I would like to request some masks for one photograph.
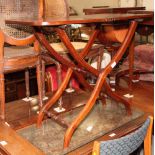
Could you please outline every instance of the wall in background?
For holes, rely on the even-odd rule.
[[[134,6],[137,2],[137,6],[145,6],[146,8],[146,10],[153,10],[154,6],[154,0],[117,0],[121,3],[119,4],[118,2],[119,6],[125,7]],[[123,5],[120,5],[121,4]]]
[[[140,0],[140,5],[145,6],[146,6],[146,10],[153,10],[154,8],[154,0]]]
[[[106,6],[115,7],[119,7],[119,1],[122,1],[120,0],[67,0],[69,5],[70,6],[74,8],[79,15],[83,14],[83,8],[91,8],[93,6]],[[149,10],[153,10],[153,5],[154,7],[153,2],[155,0],[137,0],[137,6],[146,6],[146,9]],[[128,7],[130,6],[125,6]],[[129,1],[131,0],[127,0]]]
[[[93,6],[107,6],[114,7],[118,7],[118,0],[67,0],[69,5],[70,6],[74,8],[72,9],[75,9],[79,15],[82,14],[83,14],[83,8],[91,8]]]

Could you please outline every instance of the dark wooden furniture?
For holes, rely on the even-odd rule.
[[[91,96],[82,110],[75,120],[69,125],[65,135],[64,142],[64,147],[68,146],[71,139],[72,135],[81,122],[88,114],[92,108],[99,96],[103,94],[103,86],[105,90],[104,92],[110,96],[115,100],[121,102],[125,105],[126,109],[129,114],[131,113],[130,108],[130,104],[123,98],[112,91],[109,85],[105,80],[108,74],[112,71],[114,67],[120,60],[127,49],[131,44],[136,29],[137,23],[139,19],[143,20],[151,17],[151,14],[105,14],[103,15],[79,16],[75,17],[61,18],[34,18],[24,19],[18,18],[20,19],[14,19],[6,20],[6,24],[17,24],[33,26],[35,35],[38,40],[49,52],[52,57],[68,68],[67,72],[66,77],[55,94],[53,96],[46,105],[43,106],[39,113],[38,120],[38,126],[41,123],[45,113],[60,97],[65,89],[73,72],[73,71],[83,86],[87,88],[91,92]],[[128,25],[127,32],[123,30],[123,35],[125,32],[126,36],[120,47],[118,51],[109,64],[104,70],[100,71],[90,66],[83,58],[87,55],[91,47],[99,32],[106,33],[106,31],[102,32],[98,28],[104,24],[111,23],[116,23],[121,21],[123,25],[125,21],[125,23]],[[65,24],[72,24],[83,23],[87,24],[92,23],[95,25],[97,25],[85,48],[78,54],[64,31],[61,26]],[[56,28],[52,30],[57,32],[60,38],[66,46],[69,52],[74,59],[76,63],[74,61],[70,61],[64,58],[57,53],[50,45],[43,34],[41,29],[45,26],[53,26]],[[96,84],[94,88],[88,84],[88,82],[84,78],[82,74],[84,72],[88,72],[92,74],[98,78]]]
[[[143,14],[147,13],[152,14],[152,18],[149,20],[143,22],[138,25],[136,32],[140,34],[140,35],[147,36],[151,34],[152,33],[154,33],[154,11],[140,10],[131,10],[127,12],[130,13],[138,13],[136,14],[142,13],[140,14],[145,13]],[[148,43],[148,40],[147,41]]]
[[[91,8],[108,8],[110,6],[94,6]]]
[[[115,8],[109,8],[111,7],[106,8],[102,7],[104,8],[87,8],[83,9],[83,11],[86,15],[95,14],[111,13],[126,13],[131,10],[145,10],[145,7],[129,7]]]
[[[6,74],[5,75],[5,97],[6,103],[9,102],[25,98],[26,97],[26,93],[25,89],[26,91],[25,78],[25,71],[23,70],[21,70],[19,71]],[[30,96],[33,96],[38,94],[37,81],[36,72],[36,68],[33,68],[29,70],[29,86],[31,91],[30,92]]]

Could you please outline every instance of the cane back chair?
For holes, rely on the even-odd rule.
[[[152,131],[153,121],[153,117],[149,116],[142,126],[135,131],[123,137],[115,139],[104,141],[96,141],[94,142],[93,151],[92,155],[128,155],[134,152],[134,151],[138,149],[143,142],[144,140],[144,154],[147,155],[151,155],[151,145]]]
[[[5,19],[19,17],[26,18],[27,16],[28,15],[33,17],[34,16],[38,15],[38,9],[35,8],[37,7],[32,7],[37,4],[36,1],[31,0],[27,1],[23,0],[2,0],[0,6],[0,16],[1,14],[0,23],[0,63],[1,61],[0,70],[0,91],[1,89],[0,98],[0,115],[3,120],[5,117],[5,93],[4,78],[4,74],[7,73],[25,69],[26,93],[27,98],[29,98],[30,94],[29,89],[29,75],[28,68],[30,67],[37,66],[37,70],[38,88],[40,104],[41,104],[42,100],[41,94],[41,83],[40,66],[39,45],[35,38],[31,33],[32,33],[32,29],[29,27],[17,25],[6,25],[5,23]],[[31,47],[34,42],[35,48]]]

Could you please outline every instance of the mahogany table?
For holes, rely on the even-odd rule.
[[[83,11],[86,15],[95,14],[111,13],[127,13],[129,11],[141,10],[145,10],[145,7],[121,7],[113,8],[109,7],[105,8],[104,7],[101,7],[97,8],[84,8]]]
[[[140,35],[148,35],[154,32],[154,12],[152,11],[147,11],[146,12],[145,7],[122,7],[120,8],[93,8],[83,9],[83,12],[87,15],[97,14],[114,13],[128,13],[141,14],[145,14],[147,13],[152,14],[152,18],[151,18],[148,20],[143,22],[139,22],[139,23],[136,30]],[[111,44],[114,42],[122,43],[126,34],[124,33],[123,35],[119,28],[121,24],[119,25],[108,24],[106,29],[114,29],[113,30],[113,31],[111,30],[111,34],[108,34],[106,37],[105,34],[103,34],[98,37],[101,42],[102,42],[106,45],[107,43],[108,50],[111,51],[116,51],[117,48]],[[128,90],[132,91],[132,81],[133,81],[135,77],[134,77],[137,73],[139,74],[144,72],[145,73],[147,71],[134,70],[134,41],[133,39],[132,46],[130,46],[129,51],[128,57],[129,59],[129,69],[124,70],[120,71],[115,75],[116,85],[120,87],[119,85],[119,81],[121,76],[129,75],[128,86]],[[108,43],[107,41],[108,39]]]
[[[137,25],[137,22],[141,22],[146,19],[151,18],[151,14],[114,14],[105,14],[86,16],[79,16],[64,18],[44,18],[36,19],[38,18],[30,19],[10,19],[6,20],[6,24],[20,24],[34,27],[34,33],[36,37],[42,46],[48,51],[52,58],[60,62],[60,63],[68,68],[65,79],[61,84],[56,92],[50,100],[46,104],[41,107],[38,118],[38,126],[40,125],[46,112],[53,106],[60,97],[66,88],[72,74],[74,72],[77,77],[79,81],[87,90],[91,91],[90,97],[85,105],[82,110],[73,122],[69,125],[65,134],[64,141],[64,147],[68,147],[72,136],[74,132],[79,125],[85,118],[91,110],[99,96],[103,95],[102,91],[115,100],[124,104],[128,113],[131,114],[130,104],[124,99],[111,90],[110,86],[106,81],[107,76],[113,69],[117,64],[129,46],[132,45],[132,42]],[[122,34],[126,33],[125,34],[126,36],[116,54],[112,59],[110,63],[104,69],[100,71],[90,66],[84,59],[86,57],[96,38],[103,33],[107,34],[105,29],[104,31],[102,27],[108,23],[117,24],[121,22],[123,26],[124,24],[128,26],[125,30],[125,32],[123,27],[122,30]],[[67,35],[63,29],[63,25],[70,24],[94,24],[95,28],[85,48],[79,53],[75,49],[71,43]],[[47,27],[52,25],[54,31],[56,31],[60,38],[67,48],[70,54],[74,59],[74,61],[67,60],[60,55],[51,47],[49,43],[46,39],[43,33],[42,28]],[[94,87],[90,85],[84,78],[83,73],[86,74],[87,72],[97,77],[97,81]]]

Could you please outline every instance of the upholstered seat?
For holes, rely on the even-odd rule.
[[[94,144],[93,151],[93,155],[128,155],[135,151],[143,142],[144,140],[144,151],[146,155],[151,155],[151,139],[152,133],[153,117],[149,116],[149,117],[140,128],[133,132],[120,138],[105,141],[97,142],[97,140]]]
[[[134,48],[135,62],[135,67],[141,68],[144,69],[145,67],[145,69],[153,70],[154,62],[154,46],[151,44],[141,44],[143,45],[138,45]],[[150,65],[151,68],[146,68],[145,66],[145,64],[148,65],[146,64]]]
[[[134,51],[134,66],[136,70],[140,70],[141,72],[140,77],[139,75],[139,80],[148,81],[154,81],[154,75],[152,74],[154,71],[154,48],[152,44],[141,44],[143,45],[139,45],[135,46]],[[127,58],[123,63],[122,67],[123,66],[124,67],[128,66],[128,63]],[[146,73],[144,74],[143,74],[141,73]],[[145,74],[147,73],[149,74]]]

